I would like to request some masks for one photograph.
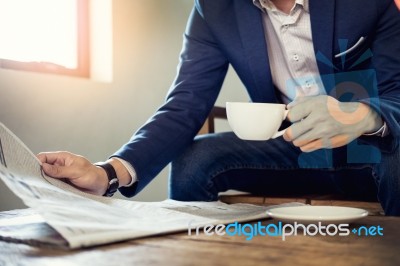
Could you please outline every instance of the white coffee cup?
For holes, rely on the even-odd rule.
[[[226,105],[228,122],[233,131],[240,139],[249,140],[266,140],[279,137],[285,133],[286,129],[279,131],[278,130],[281,125],[283,120],[285,120],[288,113],[284,104],[264,103],[238,102],[227,102]]]

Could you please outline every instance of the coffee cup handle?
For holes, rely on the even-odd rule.
[[[286,132],[287,128],[284,129],[275,133],[271,138],[273,139],[277,138],[281,136]],[[288,114],[289,110],[285,110],[284,115],[282,121],[285,120]]]

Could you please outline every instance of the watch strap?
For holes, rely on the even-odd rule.
[[[119,187],[119,181],[116,174],[114,167],[109,163],[101,162],[93,164],[104,169],[107,175],[108,179],[108,187],[104,195],[102,196],[111,197],[112,197]]]

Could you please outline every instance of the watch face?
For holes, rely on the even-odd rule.
[[[113,196],[114,193],[118,190],[119,186],[119,182],[117,178],[113,178],[115,179],[110,180],[108,189],[107,190],[106,195],[110,197]]]

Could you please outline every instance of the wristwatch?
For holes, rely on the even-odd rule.
[[[100,162],[98,163],[93,164],[104,169],[105,170],[109,181],[107,190],[103,196],[110,197],[112,197],[119,187],[119,181],[116,174],[115,170],[111,164],[109,163]]]

